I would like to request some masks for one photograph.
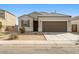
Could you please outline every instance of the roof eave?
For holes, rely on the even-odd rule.
[[[46,15],[39,15],[38,17],[48,16],[57,17],[73,17],[71,16],[58,16]]]

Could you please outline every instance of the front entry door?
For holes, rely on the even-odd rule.
[[[38,21],[33,21],[33,29],[34,31],[38,31]]]
[[[77,24],[73,24],[72,27],[72,32],[77,32]]]

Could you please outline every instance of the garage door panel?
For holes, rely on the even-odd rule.
[[[44,32],[67,32],[67,22],[65,21],[43,21],[42,26],[43,33]]]

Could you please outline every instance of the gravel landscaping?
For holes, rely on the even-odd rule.
[[[46,40],[44,36],[41,32],[28,32],[24,34],[18,34],[18,38],[15,40]]]
[[[23,34],[17,33],[18,38],[16,39],[12,39],[8,40],[7,38],[11,37],[10,36],[10,34],[8,35],[3,36],[5,37],[0,36],[2,37],[1,40],[1,41],[4,40],[2,41],[7,41],[5,40],[9,41],[16,40],[14,41],[19,40],[19,41],[24,40],[46,40],[44,36],[41,32],[28,32]]]

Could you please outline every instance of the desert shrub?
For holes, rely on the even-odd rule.
[[[10,38],[7,40],[13,40],[18,38],[18,35],[15,33],[11,33]]]
[[[25,28],[24,27],[20,27],[22,28],[19,28],[20,33],[24,33],[25,32]]]

